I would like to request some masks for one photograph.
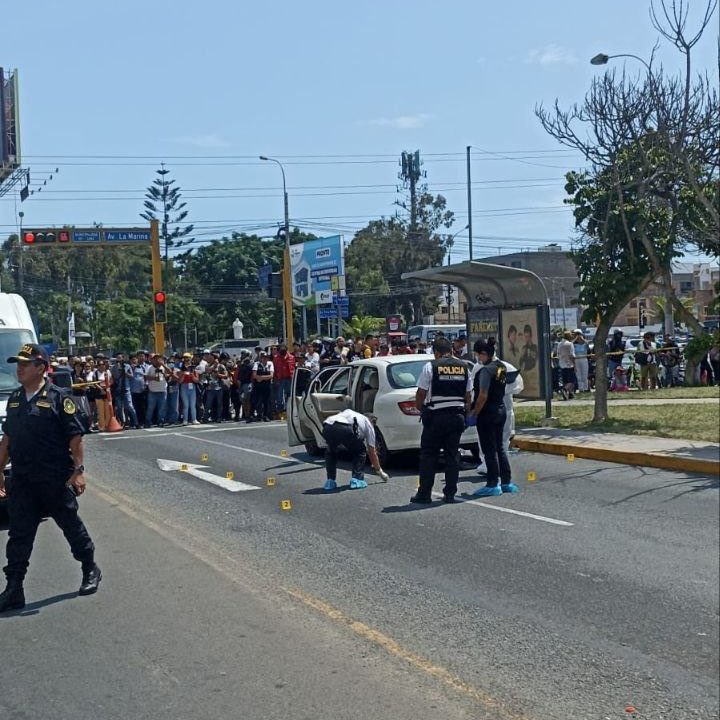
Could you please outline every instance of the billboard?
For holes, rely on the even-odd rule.
[[[321,291],[333,291],[332,283],[334,277],[344,276],[344,247],[341,236],[337,235],[296,244],[290,246],[290,255],[293,302],[298,306],[315,307],[318,297],[323,298],[328,296]]]
[[[538,312],[536,307],[520,309],[501,309],[502,326],[501,349],[500,358],[510,363],[520,370],[524,383],[524,389],[518,397],[536,398],[541,397],[541,373],[538,343]]]
[[[8,74],[0,67],[0,184],[20,165],[19,119],[17,71],[12,71]]]

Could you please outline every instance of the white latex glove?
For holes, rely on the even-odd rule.
[[[384,482],[388,482],[390,478],[388,474],[383,470],[379,468],[378,473],[380,477]]]

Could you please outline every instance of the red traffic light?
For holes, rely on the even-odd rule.
[[[32,232],[26,232],[23,237],[23,240],[25,244],[34,244],[35,242],[35,234]]]
[[[154,294],[154,301],[157,303],[161,303],[159,304],[165,303],[166,297],[166,295],[164,291],[156,291]]]

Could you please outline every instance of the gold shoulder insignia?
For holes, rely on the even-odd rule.
[[[76,406],[73,400],[69,398],[65,398],[63,405],[63,409],[66,414],[71,415],[75,414],[76,410]]]

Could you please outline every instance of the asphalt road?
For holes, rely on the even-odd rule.
[[[272,423],[129,432],[86,439],[86,463],[91,486],[81,511],[93,535],[105,578],[96,597],[75,597],[81,574],[51,521],[41,527],[27,583],[27,610],[0,618],[0,643],[4,655],[0,686],[0,718],[90,718],[414,718],[624,718],[633,705],[639,718],[717,718],[718,706],[718,479],[522,452],[510,458],[521,494],[449,505],[409,506],[417,478],[414,457],[404,456],[391,466],[388,485],[369,474],[369,489],[349,492],[347,468],[340,473],[341,490],[323,494],[324,466],[288,445],[284,424]],[[478,475],[467,465],[460,491],[476,488]]]

